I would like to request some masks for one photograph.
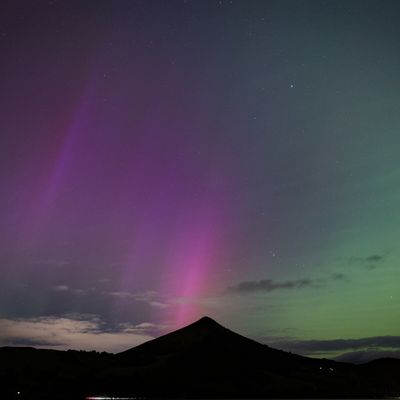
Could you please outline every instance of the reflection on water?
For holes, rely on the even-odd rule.
[[[87,400],[138,400],[141,398],[133,397],[117,397],[99,396],[90,396],[85,398]]]

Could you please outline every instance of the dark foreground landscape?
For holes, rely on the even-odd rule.
[[[149,398],[378,398],[400,396],[400,359],[381,359],[362,365],[356,365],[309,358],[274,349],[239,335],[223,327],[207,316],[191,325],[121,353],[113,355],[104,353],[73,351],[40,350],[32,348],[6,347],[0,349],[0,369],[1,399],[82,399],[88,396],[142,397]]]

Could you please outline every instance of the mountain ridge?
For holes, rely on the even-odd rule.
[[[124,355],[140,350],[149,348],[151,346],[158,345],[162,341],[167,341],[170,343],[163,343],[164,346],[176,344],[170,342],[177,342],[181,339],[183,345],[187,345],[196,343],[198,344],[205,341],[220,339],[228,336],[228,335],[236,340],[259,345],[261,344],[254,340],[246,337],[230,330],[217,322],[208,316],[204,316],[198,320],[188,325],[151,340],[150,340],[139,345],[116,354],[117,356]],[[267,345],[261,345],[267,347]]]
[[[314,359],[271,348],[230,330],[209,317],[203,317],[192,324],[116,354],[74,351],[37,350],[30,348],[0,348],[0,389],[11,399],[81,399],[90,395],[108,395],[112,397],[175,398],[361,398],[371,398],[393,396],[400,392],[400,360],[382,360],[357,366],[352,364],[323,359]],[[20,394],[15,397],[17,387]]]

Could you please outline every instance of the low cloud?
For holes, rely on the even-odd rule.
[[[377,254],[372,254],[368,256],[362,257],[350,257],[349,259],[349,263],[352,264],[358,264],[366,268],[367,269],[374,269],[376,268],[378,264],[382,263],[386,258],[387,254],[385,253],[379,254],[375,253]]]
[[[109,292],[103,292],[104,295],[115,297],[122,299],[131,299],[135,301],[144,302],[148,304],[153,307],[164,309],[170,306],[168,303],[162,302],[157,299],[158,293],[154,291],[150,291],[134,293],[130,292],[122,291],[111,291]]]
[[[103,294],[115,297],[124,298],[130,298],[139,301],[143,301],[148,302],[152,300],[157,296],[157,292],[153,291],[139,292],[115,291],[110,291],[106,292],[106,290]]]
[[[333,273],[332,275],[331,273],[331,278],[334,280],[344,280],[346,278],[344,274],[342,273]]]
[[[400,359],[400,350],[394,351],[375,351],[371,350],[369,351],[360,351],[345,353],[341,355],[334,358],[336,361],[353,363],[356,364],[361,364],[369,362],[377,359],[384,358],[395,358]]]
[[[149,304],[150,306],[162,309],[168,308],[169,306],[168,304],[159,302],[157,301],[150,301]]]
[[[329,358],[334,358],[343,361],[360,363],[364,360],[368,361],[385,356],[396,356],[400,354],[400,336],[380,336],[374,337],[355,339],[314,340],[296,340],[292,339],[286,340],[276,340],[276,338],[264,338],[264,342],[273,347],[298,354],[310,356],[325,356]]]
[[[277,282],[271,279],[263,279],[265,280],[251,281],[245,281],[233,286],[228,287],[228,292],[235,293],[269,292],[286,289],[293,289],[309,287],[317,287],[318,283],[314,280],[310,279],[304,279],[285,281],[281,282]]]
[[[376,254],[365,258],[365,261],[370,262],[379,262],[383,260],[385,256]]]
[[[0,346],[32,346],[40,348],[91,350],[113,352],[119,352],[138,345],[154,338],[154,332],[160,329],[160,326],[151,323],[145,322],[135,325],[125,323],[116,325],[112,329],[106,326],[99,318],[83,316],[81,318],[69,316],[65,317],[44,317],[24,319],[0,319]]]
[[[57,292],[65,292],[70,290],[68,289],[70,289],[68,285],[55,285],[57,286],[53,286],[52,289],[53,290]]]
[[[241,282],[236,285],[230,286],[226,289],[228,293],[240,293],[242,294],[258,292],[270,292],[280,290],[284,290],[308,288],[319,288],[333,281],[343,281],[347,279],[344,273],[333,273],[326,278],[307,278],[283,281],[275,281],[272,279],[267,279],[251,281],[245,281]]]

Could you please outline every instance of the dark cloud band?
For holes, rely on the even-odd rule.
[[[313,280],[309,279],[303,279],[295,280],[280,282],[276,282],[271,279],[264,279],[266,280],[252,281],[246,281],[242,282],[237,285],[228,287],[228,291],[231,292],[243,293],[256,292],[260,291],[269,292],[277,290],[288,289],[292,289],[308,287],[314,287],[318,284]]]

